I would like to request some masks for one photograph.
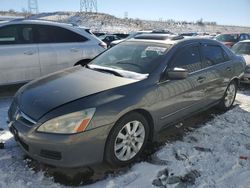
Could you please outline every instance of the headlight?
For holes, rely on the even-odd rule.
[[[40,132],[52,133],[65,134],[70,134],[77,133],[85,131],[85,130],[90,122],[95,112],[95,108],[92,108],[76,112],[61,116],[58,117],[50,120],[46,122],[39,127],[37,131]]]

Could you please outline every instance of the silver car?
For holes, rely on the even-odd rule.
[[[0,25],[0,86],[12,84],[23,83],[59,70],[79,64],[84,64],[105,50],[106,46],[103,42],[94,36],[88,29],[70,24],[59,23],[39,20],[14,20],[7,22],[2,22]]]
[[[242,83],[248,83],[249,85],[250,81],[250,40],[245,40],[240,42],[239,42],[232,47],[232,49],[237,55],[241,55],[243,56],[245,60],[247,65],[245,71],[244,75],[241,80]]]

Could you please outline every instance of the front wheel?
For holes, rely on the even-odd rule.
[[[232,107],[235,100],[235,99],[237,92],[237,83],[234,81],[232,81],[228,86],[222,99],[219,106],[222,110],[228,110]]]
[[[134,161],[142,152],[146,145],[149,135],[149,126],[147,120],[141,114],[137,113],[131,113],[126,115],[119,120],[114,127],[109,136],[107,142],[105,155],[106,161],[110,164],[114,166],[121,166],[126,165]]]

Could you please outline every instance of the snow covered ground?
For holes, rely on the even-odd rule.
[[[98,13],[84,12],[80,14],[79,12],[47,12],[37,14],[30,17],[36,19],[42,19],[61,22],[73,23],[87,27],[94,31],[113,33],[128,33],[140,30],[165,29],[169,30],[174,33],[193,32],[203,32],[214,33],[218,32],[225,33],[231,32],[229,33],[250,33],[250,27],[231,26],[219,25],[215,25],[211,23],[205,23],[201,25],[194,23],[196,22],[179,21],[175,21],[171,19],[165,20],[151,20],[131,19],[127,19],[119,18],[109,14],[102,13]],[[8,12],[0,11],[0,16],[8,17],[12,16],[19,17],[24,17],[28,14],[17,12]]]
[[[211,121],[205,123],[198,128],[186,134],[183,138],[176,141],[165,143],[153,156],[160,159],[161,163],[144,162],[140,162],[134,165],[128,170],[117,175],[111,175],[105,179],[85,187],[90,188],[104,188],[137,187],[145,188],[154,186],[183,188],[188,187],[211,188],[250,188],[250,90],[238,92],[237,98],[237,103],[236,107],[224,114],[215,116]],[[52,177],[46,177],[42,171],[37,172],[27,166],[27,160],[24,160],[23,153],[15,142],[12,136],[7,129],[6,119],[8,107],[12,99],[8,98],[0,100],[0,128],[6,129],[0,132],[0,140],[5,141],[5,149],[0,150],[0,188],[45,187],[65,187],[62,185],[54,182]]]

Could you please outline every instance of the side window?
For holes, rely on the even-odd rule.
[[[34,30],[32,26],[28,25],[23,25],[21,26],[20,24],[19,28],[20,26],[20,35],[21,43],[24,44],[29,44],[34,42]]]
[[[19,39],[18,32],[18,28],[15,26],[7,26],[0,28],[0,45],[13,44],[14,44],[18,43]]]
[[[63,43],[80,42],[84,42],[88,40],[88,39],[78,34],[66,29],[58,27],[55,27],[55,31],[56,35],[55,39],[57,43]]]
[[[202,52],[204,56],[205,64],[207,67],[210,66],[218,64],[226,61],[226,59],[224,57],[222,48],[220,46],[210,45],[203,45],[202,48]]]
[[[11,25],[13,26],[8,26],[1,28],[0,29],[0,45],[15,44],[29,44],[34,42],[33,27],[29,25]]]
[[[54,27],[43,25],[38,25],[37,28],[37,42],[40,43],[54,43],[55,41],[55,36]]]
[[[88,40],[88,39],[78,34],[63,28],[58,27],[54,26],[43,25],[39,25],[38,27],[37,25],[37,39],[39,43],[60,43],[79,42],[83,42]]]
[[[173,69],[174,67],[183,68],[187,69],[189,72],[193,72],[201,69],[201,60],[199,52],[199,48],[196,46],[188,46],[180,49],[180,51],[175,54],[173,59],[170,64],[170,65]]]

